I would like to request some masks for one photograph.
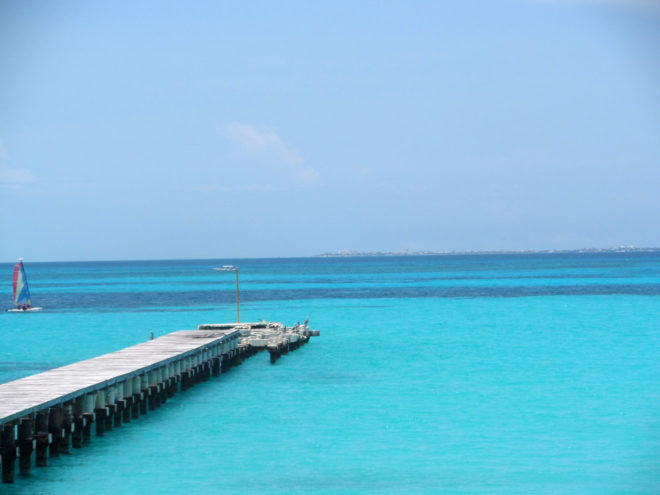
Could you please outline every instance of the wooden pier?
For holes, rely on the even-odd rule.
[[[287,328],[280,324],[260,323],[256,324],[202,324],[198,330],[182,330],[108,354],[44,372],[0,385],[0,455],[3,483],[14,482],[17,458],[20,473],[28,473],[32,465],[39,467],[46,466],[49,458],[82,446],[92,440],[92,424],[97,436],[103,436],[106,431],[136,419],[164,403],[176,393],[228,370],[264,348],[271,350],[273,342],[284,352],[284,342],[293,342],[293,349],[308,341],[310,335],[318,335],[318,331],[309,331],[306,325]]]

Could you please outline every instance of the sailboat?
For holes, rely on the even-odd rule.
[[[30,294],[22,258],[19,258],[18,263],[14,266],[13,279],[13,294],[15,307],[7,310],[9,312],[32,312],[41,311],[43,307],[33,307]]]

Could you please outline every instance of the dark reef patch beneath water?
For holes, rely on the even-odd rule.
[[[604,284],[602,285],[555,285],[527,287],[523,286],[489,287],[358,287],[264,290],[241,290],[241,302],[256,302],[317,299],[372,299],[395,298],[498,298],[560,296],[627,295],[650,296],[660,295],[660,284]],[[231,304],[235,302],[235,291],[219,291],[198,290],[194,291],[163,291],[96,293],[89,294],[73,293],[62,293],[42,294],[38,302],[50,311],[78,309],[113,310],[117,309],[153,311],[157,310],[186,311],[192,308],[201,309],[207,306],[211,309],[220,304]]]

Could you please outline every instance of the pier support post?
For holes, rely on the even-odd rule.
[[[106,407],[105,430],[112,430],[114,423],[114,418],[116,410],[115,395],[115,387],[110,387],[105,391],[106,397]]]
[[[142,404],[141,406],[143,396],[142,392],[138,392],[133,394],[131,409],[131,419],[138,419],[140,415]]]
[[[178,382],[177,375],[174,363],[169,365],[169,379],[170,383],[169,392],[169,398],[173,397],[176,393],[178,388]]]
[[[50,435],[48,431],[49,421],[49,410],[43,410],[36,413],[36,417],[35,434],[37,438],[36,447],[36,454],[35,463],[37,467],[43,467],[47,466],[48,448],[50,441]]]
[[[159,389],[158,403],[161,405],[166,403],[168,396],[168,392],[167,388],[169,384],[169,381],[166,375],[166,367],[160,367],[157,373],[157,377]]]
[[[163,386],[163,403],[165,403],[168,399],[172,397],[173,393],[172,392],[172,383],[173,381],[171,377],[167,377],[164,379]]]
[[[119,384],[114,387],[114,403],[115,407],[114,418],[114,427],[121,427],[122,423],[123,412],[125,404],[123,397],[123,384]]]
[[[128,378],[122,385],[122,399],[121,397],[123,407],[122,416],[122,421],[125,423],[130,422],[131,418],[131,408],[133,399],[132,396],[132,379]]]
[[[141,415],[147,414],[148,409],[148,405],[149,387],[148,389],[149,384],[147,374],[145,373],[140,376],[141,395],[142,399],[140,402],[140,411],[139,411]]]
[[[31,416],[22,418],[18,428],[18,444],[20,456],[19,465],[19,471],[21,474],[25,474],[29,473],[31,465],[31,454],[34,450],[33,439],[33,430],[34,422]]]
[[[189,389],[195,385],[196,383],[196,367],[193,363],[193,359],[191,358],[190,357],[188,364],[188,383],[187,388]]]
[[[196,355],[191,358],[190,374],[191,380],[189,385],[192,386],[196,385],[199,381],[199,371],[197,357]]]
[[[170,386],[169,390],[170,398],[174,396],[176,394],[178,387],[178,383],[176,371],[173,363],[169,367],[169,372],[170,376],[169,378],[170,382]]]
[[[212,360],[212,376],[215,377],[219,377],[221,373],[220,371],[221,359],[222,358],[215,356]]]
[[[59,452],[66,454],[70,453],[71,439],[71,435],[72,429],[76,429],[72,422],[73,418],[73,412],[72,414],[73,407],[70,403],[66,403],[62,409],[62,424],[61,422],[62,436],[61,441],[59,447]]]
[[[72,448],[81,448],[83,443],[83,426],[85,421],[82,416],[83,412],[83,397],[79,396],[74,400],[72,412],[73,416],[73,427],[71,436],[72,444]]]
[[[180,391],[181,371],[180,360],[173,363],[172,367],[172,371],[174,379],[174,383],[173,392],[176,393]]]
[[[148,401],[149,405],[149,410],[153,410],[160,405],[159,394],[159,387],[157,377],[157,371],[151,371],[148,373],[149,397]]]
[[[0,440],[2,459],[2,483],[14,483],[16,452],[15,429],[13,423],[5,423],[0,434]]]
[[[89,394],[83,397],[83,443],[89,443],[91,440],[91,426],[95,421],[94,407],[95,403],[95,398],[94,394]]]
[[[204,369],[205,363],[202,361],[202,357],[200,352],[197,357],[196,378],[196,382],[194,383],[200,383],[205,380],[205,367]]]
[[[50,457],[58,457],[60,452],[59,448],[62,438],[62,409],[60,405],[55,407],[49,408],[48,431],[51,435],[50,453]]]
[[[181,372],[181,379],[180,388],[182,392],[186,391],[188,389],[189,385],[189,373],[186,369]]]
[[[108,430],[112,430],[114,425],[114,420],[116,408],[116,404],[110,404],[106,406],[105,428],[106,432]]]
[[[131,419],[138,419],[140,416],[140,412],[142,408],[142,399],[143,395],[142,392],[137,392],[133,394],[133,404],[131,404]]]
[[[96,419],[96,434],[101,437],[104,436],[105,430],[107,423],[106,393],[103,389],[102,391],[98,391],[95,397],[95,407],[94,411]]]
[[[96,419],[95,424],[96,422],[96,436],[103,437],[105,432],[107,413],[107,408],[95,408],[95,411],[94,411]]]
[[[123,406],[122,421],[125,423],[129,423],[131,420],[132,409],[133,397],[129,396],[122,399]]]
[[[139,376],[136,376],[131,379],[132,380],[132,384],[131,388],[132,392],[131,415],[131,419],[138,419],[140,414],[140,410],[142,397],[141,388],[141,381]]]
[[[160,404],[159,405],[158,392],[158,385],[151,385],[148,391],[149,395],[148,396],[148,410],[152,411],[157,408]]]
[[[282,344],[278,344],[276,345],[269,345],[267,348],[270,354],[270,363],[273,364],[278,360],[282,353]]]
[[[133,396],[131,410],[131,418],[135,419],[139,418],[142,397],[141,388],[141,381],[139,376],[132,377],[132,388]]]

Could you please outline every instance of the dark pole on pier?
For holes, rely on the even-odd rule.
[[[235,270],[236,274],[236,293],[237,313],[237,323],[240,323],[240,319],[239,300],[239,270],[237,266]]]

